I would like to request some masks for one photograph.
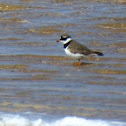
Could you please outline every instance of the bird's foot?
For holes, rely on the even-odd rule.
[[[83,63],[79,61],[77,62],[76,62],[75,66],[78,67],[82,66],[83,64]]]

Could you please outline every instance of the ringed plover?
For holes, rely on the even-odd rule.
[[[69,55],[71,57],[72,57],[78,60],[78,62],[77,66],[80,66],[82,63],[79,61],[82,59],[86,56],[88,56],[92,54],[95,54],[99,56],[103,56],[103,53],[96,51],[91,50],[82,44],[79,43],[72,39],[70,35],[66,34],[65,34],[61,36],[59,40],[56,41],[58,42],[62,42],[63,44],[64,50],[68,56]]]

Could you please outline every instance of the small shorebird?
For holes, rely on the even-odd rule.
[[[89,49],[85,46],[79,43],[74,40],[72,40],[71,36],[67,34],[65,34],[61,36],[59,40],[56,41],[58,42],[62,42],[63,44],[64,50],[68,56],[69,55],[71,57],[72,57],[78,60],[78,63],[75,65],[80,66],[82,63],[79,61],[82,59],[86,56],[88,56],[94,54],[98,55],[99,56],[103,56],[103,53],[96,51],[91,50]]]

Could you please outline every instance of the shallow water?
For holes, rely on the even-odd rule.
[[[102,0],[98,1],[77,0],[79,1],[71,0],[70,1],[64,0],[41,1],[39,0],[23,0],[17,1],[11,0],[5,0],[0,3],[0,81],[0,126],[20,125],[25,126],[29,125],[42,126],[91,126],[95,123],[98,126],[126,126],[126,48],[126,18],[125,16],[126,2],[118,0],[116,1],[106,1]],[[89,57],[84,59],[82,67],[75,67],[75,60],[66,56],[61,43],[55,43],[62,33],[68,33],[76,40],[90,48],[95,50],[102,51],[105,55],[102,57]]]

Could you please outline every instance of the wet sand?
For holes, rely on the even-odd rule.
[[[45,113],[59,115],[69,115],[85,117],[97,119],[97,118],[110,120],[111,119],[125,121],[126,117],[126,51],[125,47],[126,33],[126,27],[125,8],[126,1],[103,1],[105,0],[93,1],[82,0],[76,1],[57,0],[49,1],[28,0],[17,2],[13,1],[12,3],[8,0],[6,0],[0,4],[0,59],[0,111],[8,113],[8,112],[17,113],[29,111],[39,113]],[[75,67],[75,60],[65,55],[62,44],[56,43],[56,40],[64,33],[69,33],[75,39],[81,43],[92,49],[104,52],[104,57],[89,57],[83,60],[82,59],[83,65],[80,67]]]

